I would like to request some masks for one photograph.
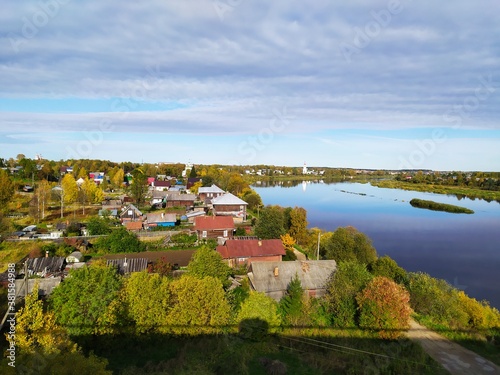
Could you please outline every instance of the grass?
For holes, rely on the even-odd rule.
[[[458,213],[473,214],[474,212],[473,210],[458,206],[454,205],[435,202],[434,201],[417,199],[415,198],[410,201],[410,203],[413,207],[432,210],[435,211],[442,211],[452,213]]]
[[[471,199],[483,199],[489,202],[494,200],[500,202],[500,191],[483,190],[476,188],[472,188],[461,186],[451,186],[408,182],[392,180],[382,180],[380,181],[371,181],[371,185],[382,188],[388,188],[408,190],[413,191],[430,192],[439,194],[454,195],[458,197],[467,197]]]
[[[14,241],[16,242],[5,241],[0,244],[0,272],[6,272],[9,263],[15,263],[19,262],[22,258],[26,257],[33,249],[40,246],[40,241]]]

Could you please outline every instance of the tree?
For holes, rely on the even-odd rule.
[[[338,262],[347,261],[356,261],[367,265],[373,262],[377,259],[376,249],[372,246],[371,241],[367,236],[353,227],[339,227],[325,243],[325,257],[328,259],[333,259]]]
[[[197,177],[197,173],[194,165],[193,165],[190,171],[189,178],[195,178]]]
[[[40,206],[39,211],[40,209],[42,218],[43,220],[45,217],[45,208],[48,207],[48,203],[50,199],[51,193],[51,187],[47,180],[42,180],[38,185],[36,189],[36,192],[38,203]]]
[[[278,206],[266,206],[261,210],[260,215],[257,221],[254,229],[255,235],[262,239],[276,239],[285,234],[284,222],[283,209]]]
[[[109,236],[99,238],[96,243],[96,247],[100,250],[105,252],[114,253],[140,252],[145,250],[145,246],[138,238],[134,233],[127,231],[125,227],[121,226],[117,229],[114,229]]]
[[[179,279],[175,280],[171,283],[171,287],[173,302],[173,306],[169,312],[166,325],[159,329],[164,332],[171,332],[179,334],[187,334],[191,335],[221,333],[230,322],[230,306],[226,298],[222,284],[219,279],[209,276],[201,279],[190,275],[185,275]]]
[[[114,187],[119,188],[123,186],[124,180],[124,173],[123,169],[118,169],[111,179],[111,182]]]
[[[407,281],[407,274],[405,270],[397,265],[397,264],[393,259],[388,256],[384,256],[379,258],[374,262],[369,265],[369,269],[371,273],[375,276],[383,276],[388,278],[394,281],[399,284],[405,284]]]
[[[103,190],[92,181],[87,178],[85,178],[84,182],[81,186],[81,193],[83,194],[82,198],[82,202],[88,202],[94,204],[101,203],[104,199],[104,194]]]
[[[359,306],[360,313],[359,322],[359,326],[366,329],[377,330],[381,338],[390,339],[394,339],[399,338],[402,334],[402,330],[407,330],[409,327],[410,318],[412,311],[409,304],[410,297],[408,292],[401,286],[386,277],[378,276],[369,282],[364,290],[357,295],[356,300]]]
[[[255,339],[263,338],[268,333],[276,332],[281,324],[281,320],[278,311],[278,303],[270,297],[267,296],[263,293],[251,291],[249,297],[242,303],[240,311],[237,317],[237,321],[244,336]],[[258,324],[260,320],[266,323],[265,325]]]
[[[248,203],[248,207],[250,210],[254,210],[262,206],[262,200],[259,194],[252,189],[248,188],[249,189],[245,189],[242,195],[241,199]]]
[[[104,235],[110,233],[111,231],[109,224],[109,223],[106,219],[99,217],[95,216],[90,218],[87,223],[87,229],[89,233],[89,235]]]
[[[227,186],[227,190],[233,194],[235,195],[239,195],[245,188],[248,188],[248,182],[246,182],[240,174],[236,173],[231,173],[228,179]]]
[[[141,169],[135,169],[132,173],[133,179],[132,183],[130,187],[130,191],[137,204],[140,205],[144,203],[145,199],[145,195],[147,191],[147,175],[143,173]]]
[[[188,265],[188,273],[194,277],[203,278],[209,276],[215,277],[221,281],[222,285],[226,288],[232,284],[228,277],[232,274],[232,270],[223,260],[221,255],[216,251],[207,246],[202,246],[194,254],[192,259]]]
[[[307,242],[308,238],[307,229],[307,213],[305,209],[301,207],[294,207],[290,212],[290,226],[288,232],[297,242],[298,244],[303,245]]]
[[[372,278],[372,276],[367,270],[365,265],[353,261],[349,262],[340,262],[336,271],[332,276],[327,285],[327,298],[330,312],[332,313],[333,324],[338,327],[354,327],[356,322],[357,304],[355,298],[358,293],[363,289]]]
[[[289,284],[287,288],[286,294],[282,297],[279,303],[279,309],[282,319],[282,321],[288,324],[295,325],[301,320],[303,311],[304,303],[304,291],[302,287],[301,282],[297,274],[296,274]]]
[[[14,184],[11,180],[6,171],[0,169],[0,207],[2,208],[6,208],[7,204],[9,203],[11,199],[14,194]]]
[[[38,299],[38,284],[36,283],[31,293],[25,299],[25,305],[16,314],[16,345],[25,354],[38,352],[51,355],[58,354],[62,352],[77,352],[77,346],[70,339],[66,331],[61,327],[56,324],[54,313],[49,311],[44,313],[43,308],[43,302]]]
[[[52,293],[49,299],[49,304],[56,317],[57,323],[65,326],[71,335],[88,335],[106,333],[112,328],[108,323],[114,319],[110,319],[109,314],[112,308],[116,307],[116,302],[122,281],[115,268],[97,264],[88,267],[72,270],[69,275]]]
[[[73,203],[77,200],[78,196],[78,186],[74,177],[72,174],[66,173],[68,174],[65,174],[61,182],[61,186],[63,190],[63,198],[65,203],[69,204]]]
[[[190,190],[192,193],[197,195],[200,187],[202,187],[202,181],[198,181],[196,182],[191,186]]]
[[[137,333],[143,333],[157,329],[166,323],[169,311],[172,306],[172,300],[169,279],[156,274],[150,274],[146,272],[137,272],[132,274],[125,281],[123,293],[124,293],[124,299],[127,305],[127,310],[129,317],[135,324]]]

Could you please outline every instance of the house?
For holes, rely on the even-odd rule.
[[[152,188],[153,186],[154,191],[164,191],[169,189],[171,185],[170,181],[164,181],[154,180],[151,184]]]
[[[235,267],[243,265],[248,265],[255,261],[262,261],[281,262],[282,258],[286,253],[281,240],[277,239],[260,240],[256,238],[246,238],[242,239],[239,238],[235,239],[227,239],[223,245],[217,246],[216,250],[220,253],[222,257],[231,267]]]
[[[128,221],[124,223],[125,226],[128,231],[139,231],[143,229],[143,222],[141,221]]]
[[[309,261],[266,262],[253,261],[250,266],[248,274],[251,288],[259,292],[262,292],[278,301],[285,295],[288,286],[291,280],[297,275],[306,294],[311,297],[318,297],[323,296],[326,292],[326,286],[328,281],[337,268],[335,260],[311,260]]]
[[[190,207],[194,206],[194,202],[196,198],[197,197],[193,194],[192,194],[171,193],[167,195],[166,200],[166,207]]]
[[[172,214],[172,213],[167,214],[162,212],[163,213],[148,213],[146,216],[146,226],[150,228],[153,227],[171,227],[175,226],[177,219],[177,218],[176,214]]]
[[[103,182],[104,181],[105,173],[103,172],[93,172],[89,173],[89,179],[92,180],[97,184],[99,184]]]
[[[234,222],[231,217],[227,216],[200,216],[195,218],[195,223],[194,227],[197,233],[199,239],[215,238],[220,237],[228,238],[232,238],[235,227]]]
[[[213,211],[216,216],[230,216],[234,218],[235,222],[241,222],[246,220],[246,208],[248,204],[244,201],[234,195],[230,193],[225,194],[220,196],[212,199]]]
[[[43,277],[55,276],[60,274],[64,268],[65,262],[65,257],[52,257],[47,256],[43,257],[35,258],[30,258],[26,260],[26,267],[29,278],[34,275],[38,276]]]
[[[128,259],[126,258],[112,259],[107,260],[107,264],[112,266],[117,267],[119,273],[123,275],[124,274],[134,272],[140,272],[146,270],[148,265],[148,259],[144,258],[130,258]]]
[[[102,202],[102,209],[103,209],[114,210],[112,209],[120,210],[122,206],[122,200],[120,199],[107,199]]]
[[[199,199],[203,202],[208,203],[206,204],[211,203],[211,200],[224,194],[226,192],[214,184],[212,186],[208,187],[201,187],[198,189],[198,193]]]
[[[120,219],[122,223],[128,221],[138,221],[142,220],[142,216],[143,216],[142,212],[134,205],[133,204],[129,204],[121,213],[120,215]]]
[[[118,211],[117,209],[113,209],[103,208],[98,211],[98,216],[102,217],[111,218],[118,218]]]
[[[166,198],[169,193],[168,191],[158,191],[154,190],[152,193],[152,197],[150,203],[153,206],[158,205],[165,203],[165,207],[166,205]]]

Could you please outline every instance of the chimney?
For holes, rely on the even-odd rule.
[[[49,251],[47,250],[45,254],[45,257],[48,258],[49,256]]]
[[[279,268],[276,266],[274,269],[274,276],[277,277],[279,276]]]
[[[260,239],[258,242],[258,246],[262,246],[262,242]]]
[[[162,220],[164,217],[164,213],[162,211],[161,216]]]

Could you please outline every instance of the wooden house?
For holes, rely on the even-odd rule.
[[[235,267],[243,265],[248,265],[255,261],[281,262],[282,258],[286,253],[281,240],[277,239],[260,240],[256,238],[247,238],[241,239],[227,239],[223,245],[218,245],[216,250],[220,253],[222,257],[231,267]]]
[[[328,281],[337,268],[337,263],[333,260],[312,260],[308,261],[267,262],[261,262],[255,261],[251,263],[248,274],[251,288],[259,292],[262,292],[278,301],[285,295],[288,286],[293,278],[297,275],[306,294],[311,297],[320,297],[325,294]]]
[[[213,211],[216,216],[230,216],[234,218],[235,222],[241,222],[246,220],[246,209],[248,204],[244,201],[234,195],[230,193],[226,193],[218,197],[212,199]]]
[[[199,239],[216,238],[221,237],[228,238],[232,238],[235,227],[234,222],[231,217],[227,216],[200,216],[195,218],[195,223],[194,227],[197,233]]]

